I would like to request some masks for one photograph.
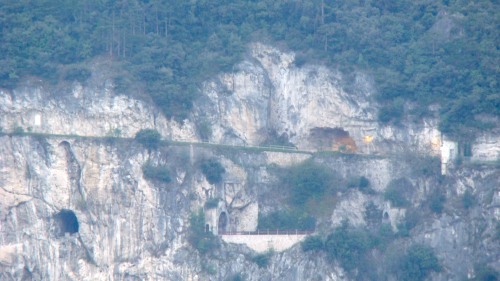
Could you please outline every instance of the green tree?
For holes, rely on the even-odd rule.
[[[324,191],[331,187],[333,180],[332,173],[325,167],[315,163],[311,160],[308,160],[289,169],[284,180],[285,184],[291,189],[291,202],[296,205],[302,205],[312,197],[320,198]]]
[[[271,251],[266,252],[268,253],[258,254],[252,257],[252,261],[256,263],[260,269],[268,266],[269,264],[269,262],[273,252]]]
[[[161,139],[161,135],[160,134],[157,130],[151,129],[141,129],[140,131],[136,133],[135,138],[136,142],[137,141],[149,149],[156,149],[160,143]]]
[[[434,253],[433,249],[425,245],[418,244],[414,244],[408,248],[404,256],[400,260],[397,266],[396,271],[396,275],[399,280],[418,281],[425,280],[428,275],[433,271],[438,272],[441,270],[438,259]]]
[[[258,220],[258,229],[263,230],[314,230],[316,222],[315,218],[300,210],[281,210],[265,214],[259,213]]]
[[[410,199],[413,192],[413,186],[410,181],[404,178],[399,178],[401,179],[392,180],[388,185],[384,193],[384,198],[392,203],[393,206],[398,207],[407,207],[410,203]]]
[[[437,214],[441,213],[444,207],[444,204],[446,200],[446,197],[444,193],[441,189],[437,188],[430,194],[427,200],[428,200],[429,207],[431,211]]]
[[[342,226],[336,228],[327,238],[325,242],[325,248],[328,256],[331,260],[336,259],[340,262],[341,266],[348,271],[352,271],[363,263],[366,253],[371,246],[369,237],[367,233],[360,229],[350,229],[347,222],[343,222]]]
[[[398,235],[405,237],[409,236],[410,232],[421,220],[420,210],[416,210],[412,208],[408,208],[406,212],[404,219],[398,224]]]
[[[203,82],[217,73],[231,70],[234,64],[241,60],[246,44],[257,37],[272,44],[278,42],[299,54],[295,65],[319,61],[348,74],[362,69],[374,74],[377,101],[383,105],[379,112],[380,122],[397,124],[407,114],[418,120],[429,112],[429,105],[440,104],[440,127],[443,132],[456,138],[486,129],[495,124],[475,118],[480,115],[500,115],[500,101],[498,77],[499,54],[497,24],[500,13],[499,3],[495,1],[435,1],[429,4],[427,0],[403,1],[324,1],[314,0],[292,1],[129,1],[73,0],[51,1],[17,1],[7,0],[2,2],[0,14],[0,64],[0,86],[12,88],[26,76],[39,76],[55,84],[64,76],[59,73],[61,66],[86,63],[100,56],[113,57],[112,64],[119,67],[132,82],[145,90],[166,116],[181,121],[188,117],[194,101],[200,94],[199,89]],[[446,21],[449,28],[442,28],[442,21]]]
[[[210,184],[216,184],[221,182],[222,180],[222,176],[225,172],[225,171],[224,167],[220,164],[220,162],[213,158],[209,159],[208,159],[201,161],[200,166],[202,173],[203,173]]]
[[[361,192],[369,194],[374,194],[375,192],[374,190],[370,188],[370,184],[369,180],[365,177],[363,176],[359,176],[361,177],[354,177],[350,178],[347,184],[347,187],[350,188],[358,188]]]
[[[474,206],[476,200],[473,194],[468,190],[466,190],[462,196],[461,198],[462,206],[466,209],[468,209]]]
[[[321,237],[314,235],[313,236],[309,236],[302,242],[301,243],[301,247],[302,251],[306,252],[309,251],[316,251],[323,250],[324,248],[324,244],[321,238]]]
[[[148,162],[142,166],[143,174],[145,178],[153,180],[158,180],[167,183],[171,182],[171,178],[169,174],[169,172],[167,168],[162,166],[154,166],[149,162]]]
[[[471,280],[478,281],[496,281],[500,280],[500,275],[498,271],[487,265],[483,264],[476,264],[474,267],[475,274],[475,278]]]
[[[216,238],[210,231],[206,231],[205,226],[205,214],[201,208],[197,213],[192,213],[190,217],[190,224],[188,238],[189,241],[194,248],[198,250],[199,253],[203,255],[208,253],[216,249],[218,245]]]

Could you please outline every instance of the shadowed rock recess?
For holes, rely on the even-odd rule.
[[[168,120],[149,102],[116,92],[110,76],[94,74],[85,85],[74,84],[62,93],[29,81],[12,91],[0,90],[0,198],[0,280],[351,280],[399,280],[421,276],[433,280],[467,280],[500,269],[500,136],[498,126],[467,142],[454,141],[441,134],[434,117],[398,125],[382,125],[375,120],[379,107],[374,100],[375,87],[369,74],[359,72],[347,79],[340,71],[313,64],[295,65],[295,54],[262,43],[252,43],[244,59],[230,72],[220,74],[204,82],[189,118],[181,122]],[[140,129],[156,129],[166,141],[154,150],[132,139]],[[422,258],[435,262],[413,276],[407,261],[420,262]],[[150,168],[168,174],[169,182],[145,176],[143,170]],[[205,170],[201,167],[208,161],[217,169]],[[264,145],[275,145],[273,149],[259,149],[254,146]],[[281,232],[282,237],[274,236],[267,230]],[[280,152],[279,146],[287,146],[290,150]],[[265,221],[269,227],[264,230],[260,227]],[[201,144],[202,139],[213,144]]]
[[[78,233],[79,227],[78,219],[73,211],[65,209],[64,209],[59,212],[55,214],[53,218],[57,227],[57,233],[61,236],[67,234],[65,233],[71,234]]]

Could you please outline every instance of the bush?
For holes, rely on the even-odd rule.
[[[404,112],[404,101],[400,98],[396,99],[391,103],[382,107],[379,111],[378,116],[378,120],[382,123],[399,123],[401,120],[403,116]]]
[[[381,224],[373,238],[374,242],[379,249],[386,249],[387,247],[396,237],[393,231],[392,230],[392,226],[387,223],[383,223],[385,224]]]
[[[25,132],[23,128],[19,126],[15,126],[12,131],[12,135],[23,135]]]
[[[213,159],[203,160],[200,165],[201,170],[210,184],[216,184],[221,182],[222,180],[222,174],[226,172],[224,168],[217,160],[212,158]]]
[[[263,230],[314,230],[316,221],[315,218],[311,216],[306,213],[296,210],[281,210],[264,215],[259,212],[258,223],[258,229]]]
[[[434,253],[433,249],[424,245],[416,244],[409,247],[404,255],[397,264],[395,272],[399,280],[416,281],[420,281],[425,279],[429,275],[431,271],[440,271],[440,266],[437,258]]]
[[[368,188],[370,186],[370,182],[369,181],[366,177],[362,176],[359,179],[359,185],[358,185],[360,189]]]
[[[289,141],[289,137],[286,133],[282,133],[280,136],[275,130],[272,130],[268,131],[266,139],[261,145],[266,146],[278,146],[295,147],[294,144]]]
[[[429,207],[431,211],[437,214],[439,214],[442,212],[446,198],[442,190],[438,189],[435,189],[430,195],[428,199],[428,201]]]
[[[270,257],[272,256],[272,252],[270,251],[268,252],[263,254],[259,254],[255,255],[252,259],[253,262],[257,264],[259,268],[267,267],[269,264]]]
[[[475,276],[474,281],[498,281],[500,278],[500,274],[494,269],[486,265],[481,265],[477,264],[474,266]]]
[[[409,236],[409,232],[419,223],[421,218],[420,213],[418,210],[410,209],[408,209],[405,215],[405,217],[403,221],[398,224],[398,235],[406,237]]]
[[[368,226],[372,228],[379,225],[382,221],[382,210],[377,207],[374,203],[370,201],[365,207],[364,217],[366,222]]]
[[[291,168],[286,175],[284,181],[291,190],[291,202],[296,205],[300,206],[307,202],[312,197],[320,198],[326,189],[330,187],[332,183],[332,173],[326,167],[316,164],[311,159]]]
[[[335,259],[339,261],[342,267],[348,271],[352,271],[363,263],[365,253],[369,250],[371,242],[367,233],[367,232],[360,229],[349,229],[348,225],[345,221],[341,226],[335,229],[327,238],[325,244],[327,255],[331,260]]]
[[[350,188],[357,188],[362,192],[366,194],[373,194],[374,192],[374,190],[370,188],[370,184],[369,180],[365,177],[363,176],[359,176],[361,177],[354,177],[348,180],[347,187]]]
[[[211,198],[207,200],[205,204],[205,208],[208,209],[212,209],[217,207],[218,206],[219,198]]]
[[[161,141],[161,137],[160,133],[156,130],[152,129],[142,129],[136,134],[135,139],[137,141],[149,149],[156,149]]]
[[[418,155],[414,154],[408,154],[406,160],[412,168],[412,172],[414,176],[421,177],[421,176],[428,177],[434,177],[440,175],[440,165],[441,165],[439,157],[425,156]]]
[[[410,203],[409,199],[413,191],[413,186],[408,180],[404,178],[399,178],[401,179],[394,180],[389,183],[384,194],[384,198],[392,203],[393,207],[408,207]]]
[[[461,199],[462,205],[464,209],[468,209],[474,206],[476,202],[476,200],[473,194],[468,190],[467,189],[463,195],[462,195]]]
[[[86,68],[82,67],[75,67],[68,69],[64,77],[65,81],[77,81],[81,83],[83,83],[89,79],[91,75],[91,71]]]
[[[321,237],[315,235],[313,236],[308,236],[301,244],[302,251],[306,252],[309,251],[319,251],[324,249],[324,244],[321,238]]]
[[[151,163],[147,162],[148,163],[144,164],[142,168],[144,177],[151,180],[157,180],[168,183],[171,182],[171,176],[170,178],[169,172],[167,168],[162,166],[153,166]]]
[[[188,240],[194,248],[198,250],[199,253],[203,255],[216,249],[218,245],[216,238],[211,232],[205,232],[205,217],[204,213],[201,208],[197,213],[192,213],[190,217],[190,228],[188,236]]]
[[[199,136],[200,136],[201,140],[206,141],[208,141],[211,137],[213,132],[212,129],[210,122],[204,120],[197,124],[197,128]]]

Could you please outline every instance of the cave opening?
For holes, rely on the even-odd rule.
[[[218,231],[222,233],[226,231],[227,224],[228,220],[226,212],[222,212],[219,217],[218,224]]]
[[[310,129],[310,135],[309,137],[312,142],[316,144],[319,148],[328,150],[331,149],[335,151],[348,152],[353,152],[357,151],[357,147],[355,142],[353,138],[349,135],[349,132],[340,127],[336,127],[332,128],[328,127],[318,127]]]
[[[383,216],[384,220],[388,220],[389,218],[389,216],[387,212],[384,212]]]
[[[71,210],[66,209],[62,209],[60,212],[55,215],[54,214],[54,218],[58,227],[58,234],[62,236],[66,234],[66,233],[73,234],[79,232],[79,223],[75,213]]]

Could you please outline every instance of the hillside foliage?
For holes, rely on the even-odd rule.
[[[213,235],[211,231],[207,231],[205,228],[205,214],[202,208],[197,211],[190,214],[190,223],[189,227],[188,240],[193,247],[202,255],[212,252],[219,247],[217,238]]]
[[[188,116],[194,99],[198,96],[201,82],[221,71],[230,71],[241,58],[247,42],[259,40],[275,43],[297,52],[297,66],[309,62],[317,62],[339,68],[348,75],[357,70],[368,72],[375,78],[378,99],[384,106],[380,112],[379,120],[389,123],[398,123],[405,114],[417,118],[427,115],[430,105],[440,105],[442,131],[455,137],[473,135],[475,129],[486,129],[492,126],[485,118],[477,119],[481,114],[500,115],[500,93],[498,83],[500,59],[498,26],[500,19],[500,6],[494,1],[438,0],[403,0],[399,1],[351,0],[328,1],[320,0],[258,0],[185,1],[163,0],[90,0],[86,1],[66,0],[4,0],[0,8],[0,86],[10,88],[25,76],[38,76],[54,83],[63,80],[85,81],[89,76],[87,62],[99,56],[108,56],[125,71],[114,78],[117,89],[127,89],[131,83],[142,83],[146,91],[167,116],[182,120]]]
[[[156,180],[167,183],[171,182],[172,179],[169,172],[168,168],[163,166],[158,166],[152,165],[150,162],[146,162],[142,167],[143,174],[146,179],[155,180]]]
[[[134,139],[149,149],[156,149],[160,143],[161,139],[161,135],[160,134],[157,130],[153,129],[141,129],[141,130],[137,132]]]
[[[221,183],[223,178],[223,174],[225,173],[225,169],[222,165],[218,160],[214,158],[209,158],[211,159],[205,159],[201,161],[200,166],[202,172],[210,184],[216,184]]]
[[[285,186],[287,186],[290,192],[290,203],[295,206],[303,206],[308,200],[321,198],[325,191],[333,188],[334,177],[332,172],[325,166],[318,164],[311,160],[307,160],[288,169],[282,180]]]

